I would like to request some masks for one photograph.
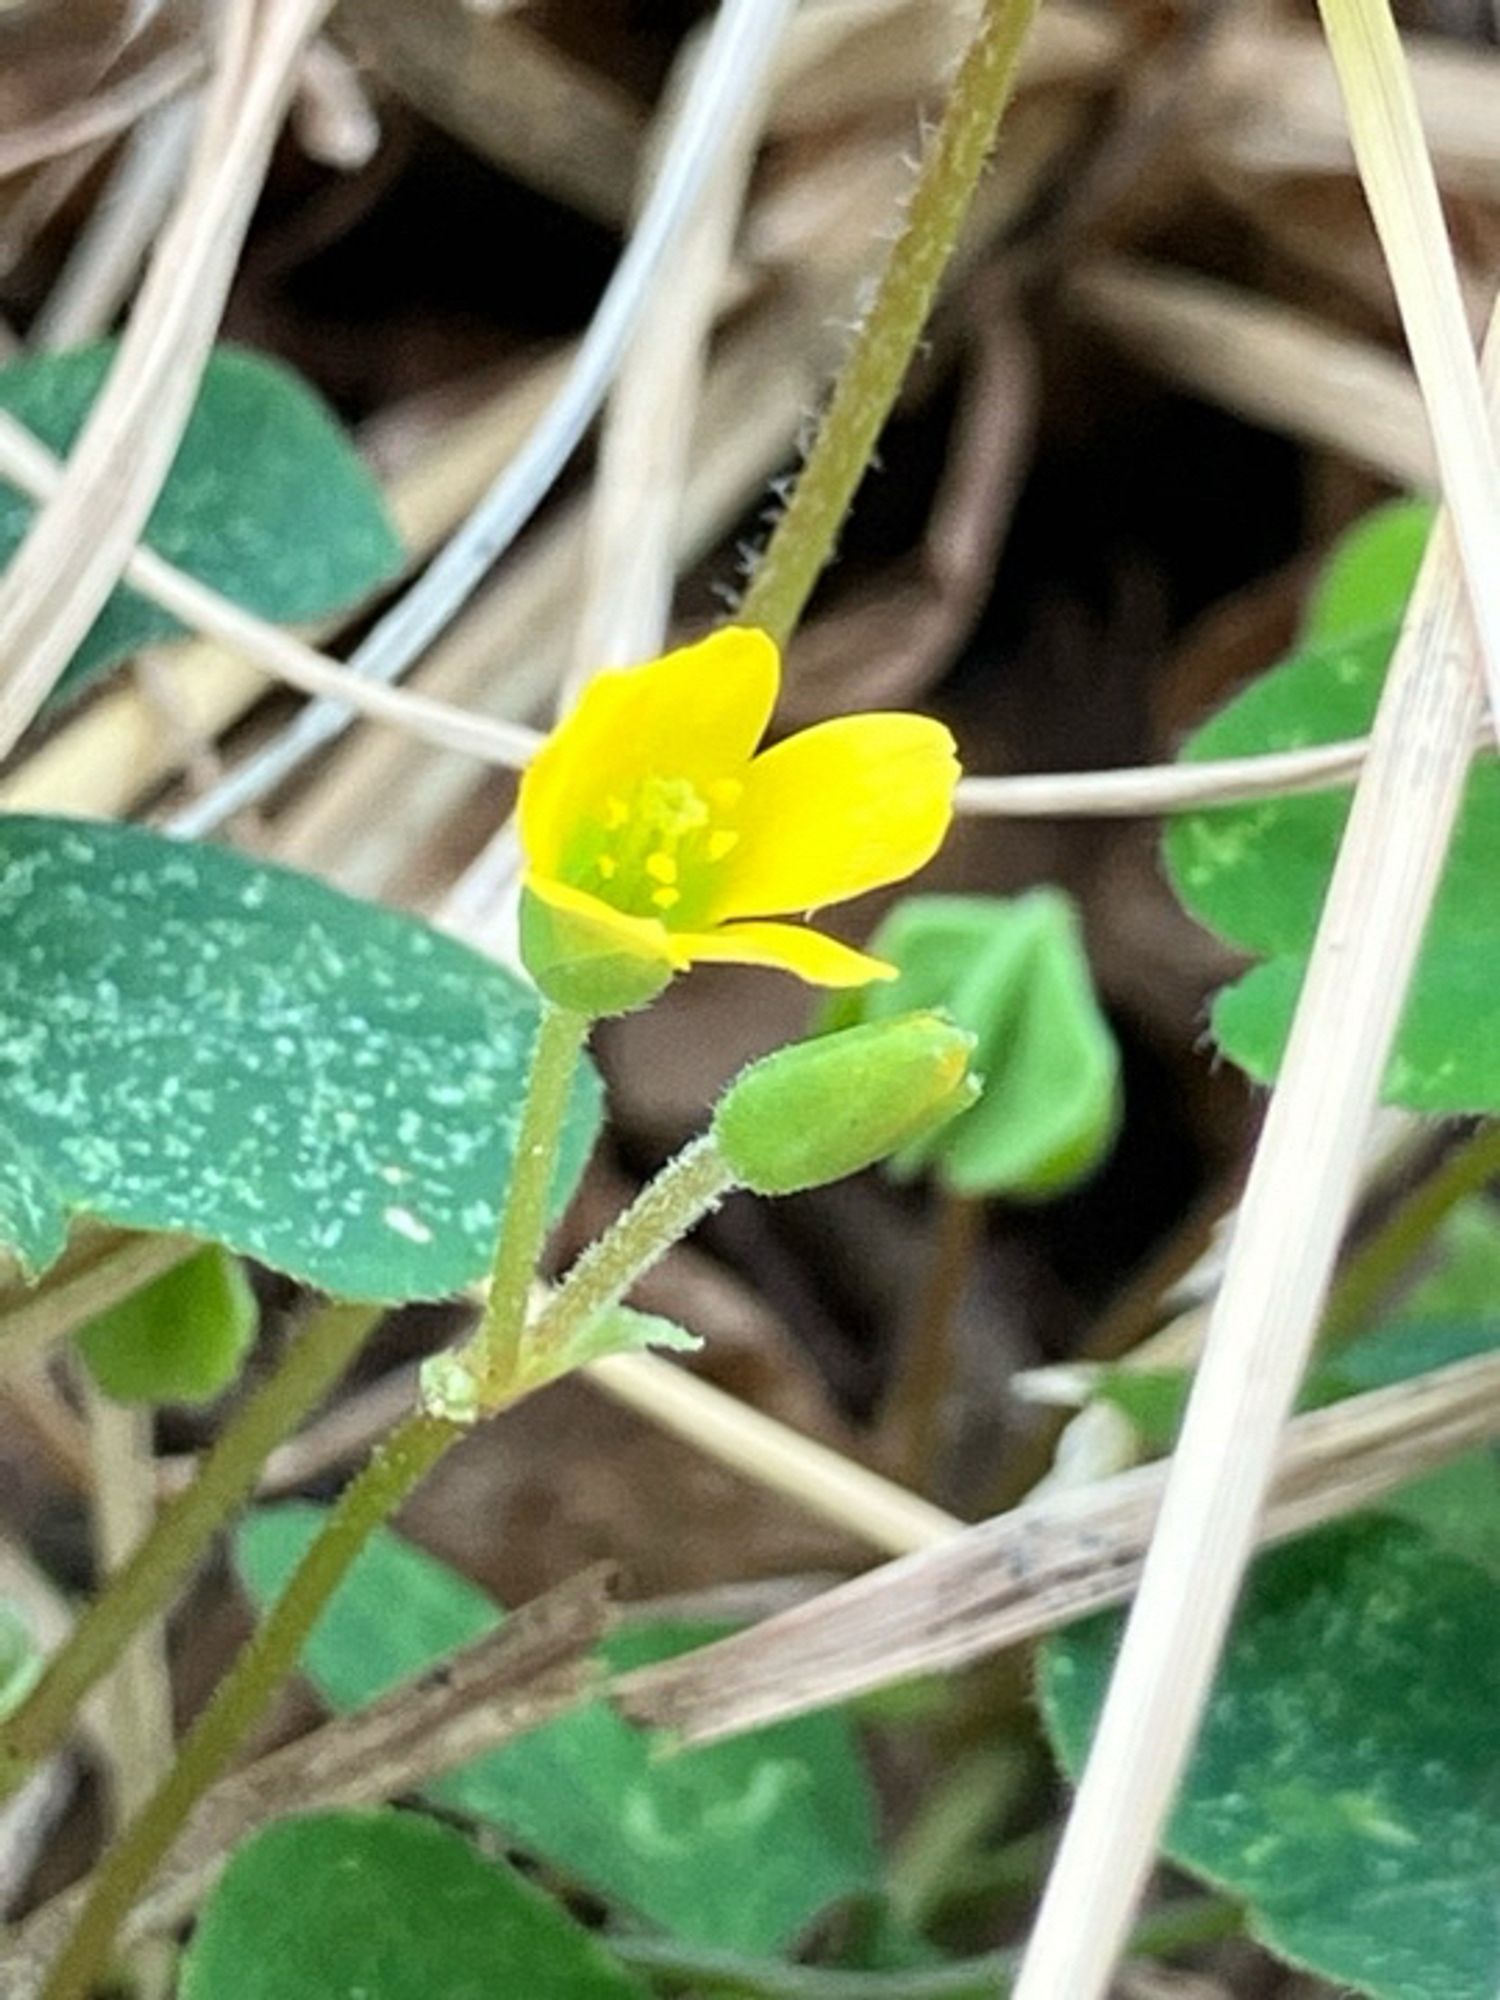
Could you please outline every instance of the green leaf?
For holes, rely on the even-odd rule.
[[[1256,1566],[1165,1845],[1173,1860],[1246,1900],[1252,1928],[1274,1951],[1330,1980],[1384,2000],[1493,2000],[1500,1975],[1500,1596],[1478,1571],[1401,1523],[1364,1520],[1327,1529],[1262,1558]],[[1066,1769],[1078,1773],[1107,1682],[1120,1623],[1112,1617],[1089,1622],[1049,1643],[1042,1660],[1042,1696],[1048,1726]]]
[[[1301,636],[1303,644],[1320,646],[1339,642],[1378,627],[1389,636],[1400,622],[1416,578],[1435,517],[1435,509],[1427,500],[1401,499],[1379,506],[1355,524],[1334,546],[1308,607]]]
[[[523,1848],[614,1903],[692,1943],[758,1954],[790,1944],[822,1910],[879,1882],[871,1796],[850,1729],[839,1714],[808,1717],[701,1750],[663,1757],[656,1741],[598,1701],[432,1784],[429,1795],[446,1806],[499,1826]],[[490,1628],[500,1613],[476,1587],[390,1533],[369,1543],[309,1640],[302,1668],[334,1709],[354,1708]],[[235,1556],[246,1586],[261,1606],[273,1599],[322,1522],[324,1509],[297,1504],[259,1511],[243,1523]],[[617,1671],[679,1652],[718,1635],[718,1628],[660,1625],[618,1633],[603,1648],[606,1663]]]
[[[972,1067],[984,1086],[978,1103],[897,1156],[896,1166],[908,1172],[929,1165],[953,1191],[967,1195],[999,1194],[1034,1201],[1063,1192],[1094,1169],[1113,1143],[1120,1115],[1120,1069],[1117,1045],[1099,1006],[1073,906],[1061,892],[1041,888],[1015,900],[987,897],[915,896],[899,903],[875,934],[870,950],[898,966],[899,978],[842,997],[827,1009],[825,1025],[839,1028],[923,1009],[940,1009],[977,1038]]]
[[[1213,1032],[1224,1052],[1257,1079],[1271,1080],[1279,1065],[1349,804],[1347,792],[1330,792],[1181,815],[1168,830],[1164,851],[1174,887],[1189,910],[1227,942],[1264,961],[1219,996],[1213,1011]],[[1384,1087],[1386,1099],[1426,1113],[1500,1110],[1500,907],[1492,893],[1500,862],[1500,766],[1487,758],[1472,774]],[[1374,624],[1302,649],[1254,683],[1189,740],[1183,755],[1191,761],[1300,748],[1365,734],[1371,725],[1396,635],[1395,623]],[[1410,568],[1397,563],[1385,583],[1390,598],[1403,594]],[[1335,604],[1352,617],[1347,579],[1335,594]],[[1320,629],[1329,631],[1333,616],[1325,610]]]
[[[0,815],[0,914],[7,942],[0,966],[0,1149],[27,1168],[0,1208],[0,1228],[34,1271],[61,1250],[61,1218],[85,1213],[131,1229],[183,1232],[214,1240],[340,1296],[380,1301],[445,1296],[487,1270],[513,1146],[536,1017],[535,999],[498,966],[407,916],[348,898],[307,877],[211,846],[186,845],[124,825]],[[598,1125],[598,1085],[586,1071],[573,1100],[559,1195],[572,1188]]]
[[[256,1333],[259,1307],[239,1259],[211,1244],[88,1322],[77,1334],[80,1351],[97,1386],[114,1400],[125,1403],[208,1402],[234,1382]]]
[[[330,1812],[272,1825],[239,1849],[203,1912],[184,1963],[181,2000],[492,2000],[645,2000],[646,1990],[598,1940],[508,1868],[481,1859],[457,1833],[412,1813]]]
[[[145,539],[159,555],[260,616],[285,625],[313,619],[355,604],[400,569],[402,550],[377,487],[320,399],[283,364],[227,346],[214,352],[170,475],[147,524]],[[58,455],[65,456],[77,438],[113,361],[115,348],[111,343],[67,352],[29,357],[0,368],[0,408],[22,422]],[[140,647],[180,635],[184,627],[135,591],[121,587],[112,595],[67,668],[59,692],[73,694]],[[35,504],[0,484],[0,568],[7,562],[28,528]]]

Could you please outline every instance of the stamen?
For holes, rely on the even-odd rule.
[[[722,860],[733,850],[740,840],[740,833],[731,829],[717,829],[709,835],[706,845],[707,854],[710,861],[715,862]]]
[[[597,858],[596,866],[599,874],[606,881],[612,880],[618,872],[618,863],[614,856],[607,853],[601,853]]]
[[[670,887],[661,887],[652,892],[651,901],[654,906],[663,911],[669,911],[681,901],[681,891]]]
[[[626,803],[616,796],[612,795],[606,799],[603,811],[604,825],[608,831],[617,831],[626,824],[630,817],[629,809]]]
[[[647,874],[658,883],[669,886],[675,884],[678,878],[678,868],[676,860],[665,851],[658,851],[647,855],[644,866]]]

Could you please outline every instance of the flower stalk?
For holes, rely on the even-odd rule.
[[[642,1191],[605,1234],[586,1250],[524,1334],[519,1372],[522,1378],[537,1385],[567,1369],[569,1350],[576,1337],[625,1296],[637,1280],[736,1186],[736,1177],[711,1135],[705,1135],[687,1146]]]
[[[1038,0],[988,0],[914,188],[901,234],[893,245],[868,314],[860,326],[792,495],[751,580],[738,614],[742,623],[759,627],[784,647],[795,630],[835,542],[901,388],[1012,92],[1024,43]]]
[[[568,1098],[591,1023],[584,1015],[545,1003],[542,1012],[510,1189],[492,1268],[489,1296],[481,1322],[462,1364],[471,1370],[480,1409],[487,1413],[505,1406],[516,1390],[529,1293],[545,1238]]]

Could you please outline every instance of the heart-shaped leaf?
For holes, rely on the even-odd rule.
[[[454,1831],[411,1813],[329,1813],[285,1821],[260,1833],[239,1850],[201,1915],[183,1970],[181,2000],[502,2000],[645,2000],[645,1990],[596,1938],[506,1867],[484,1860]]]
[[[145,540],[162,557],[264,618],[286,624],[310,620],[355,604],[398,571],[403,553],[378,489],[319,397],[281,363],[230,346],[212,354],[178,454],[146,527]],[[0,367],[0,406],[62,457],[74,445],[115,357],[113,342],[71,351],[27,357]],[[124,586],[111,596],[70,663],[58,691],[73,694],[140,647],[177,636],[184,630],[173,617]],[[29,525],[35,503],[0,484],[0,568],[7,562]]]
[[[1395,1520],[1341,1523],[1267,1555],[1257,1564],[1166,1841],[1171,1858],[1246,1900],[1252,1930],[1291,1961],[1379,2000],[1491,2000],[1500,1983],[1500,1598],[1488,1576]],[[1093,1620],[1049,1643],[1043,1658],[1042,1693],[1049,1729],[1069,1772],[1080,1770],[1110,1672],[1120,1621]]]
[[[1228,942],[1265,961],[1219,995],[1213,1011],[1213,1030],[1222,1050],[1257,1079],[1270,1080],[1279,1066],[1348,808],[1348,793],[1339,791],[1268,800],[1184,815],[1168,831],[1164,848],[1172,882],[1189,910]],[[1500,1110],[1500,905],[1492,890],[1500,870],[1500,765],[1487,757],[1473,771],[1385,1082],[1386,1099],[1423,1112],[1450,1113]],[[1319,611],[1318,639],[1256,681],[1190,740],[1183,755],[1195,760],[1301,748],[1365,734],[1371,725],[1396,636],[1400,610],[1391,606],[1409,587],[1413,537],[1408,533],[1404,557],[1391,556],[1388,537],[1370,529],[1337,557],[1339,587]],[[1335,633],[1334,615],[1362,621]]]
[[[429,1795],[453,1809],[500,1826],[516,1842],[608,1900],[692,1943],[754,1953],[782,1949],[834,1902],[878,1886],[871,1793],[848,1723],[838,1714],[807,1717],[704,1749],[661,1757],[655,1740],[597,1701],[433,1783]],[[368,1543],[308,1641],[302,1668],[333,1708],[355,1708],[492,1627],[500,1613],[472,1584],[393,1534],[381,1533]],[[274,1598],[323,1521],[325,1510],[303,1504],[261,1510],[242,1524],[235,1556],[246,1585],[262,1606]],[[606,1662],[619,1671],[679,1652],[720,1634],[700,1627],[661,1625],[624,1631],[605,1644]]]
[[[304,875],[120,825],[0,815],[0,1189],[0,1230],[34,1272],[59,1254],[71,1215],[212,1239],[338,1295],[382,1301],[445,1296],[486,1272],[509,1170],[536,1020],[535,999],[500,967],[409,917],[349,898]],[[571,1191],[598,1125],[598,1085],[586,1071],[573,1098],[558,1195]]]

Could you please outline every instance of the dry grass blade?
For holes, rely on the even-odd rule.
[[[341,11],[341,28],[367,50],[391,84],[424,115],[503,169],[565,204],[614,227],[623,224],[642,136],[640,109],[628,93],[524,21],[479,20],[457,0],[440,0],[416,9],[403,0],[347,0]]]
[[[172,1760],[174,1739],[171,1682],[164,1616],[146,1621],[121,1652],[96,1695],[101,1749],[108,1774],[109,1808],[113,1825],[124,1825],[150,1796]],[[100,1573],[107,1576],[123,1567],[153,1526],[156,1508],[156,1472],[153,1451],[153,1413],[145,1406],[118,1403],[98,1387],[81,1364],[79,1384],[90,1449],[94,1550]]]
[[[599,668],[650,658],[665,644],[676,577],[676,557],[689,469],[689,446],[703,391],[708,343],[726,286],[734,241],[766,105],[769,78],[763,71],[722,122],[719,153],[705,179],[694,211],[658,276],[607,406],[585,522],[583,603],[575,631],[572,668],[560,692],[559,707],[568,707]],[[512,936],[520,852],[508,818],[451,890],[443,905],[442,922],[481,945],[503,951]],[[702,51],[695,47],[673,75],[658,131],[670,134],[691,94]],[[766,30],[772,47],[785,35],[789,6]]]
[[[962,1523],[929,1501],[825,1445],[760,1412],[682,1368],[651,1354],[615,1355],[588,1368],[588,1379],[606,1394],[727,1467],[885,1553],[904,1554],[953,1538]]]
[[[121,574],[169,469],[191,410],[300,54],[330,0],[232,0],[182,197],[158,244],[114,365],[53,499],[37,516],[0,583],[0,755],[9,751],[42,705]]]
[[[182,47],[166,52],[110,88],[84,102],[21,129],[0,135],[0,179],[56,156],[110,140],[190,85],[203,69],[203,54],[197,47]]]
[[[1029,1502],[708,1647],[631,1675],[617,1684],[618,1701],[633,1718],[669,1728],[687,1744],[712,1741],[864,1694],[920,1674],[951,1671],[1128,1598],[1138,1576],[1166,1481],[1166,1465],[1152,1464]],[[1500,1435],[1500,1356],[1486,1356],[1296,1418],[1284,1435],[1261,1541],[1279,1540],[1353,1511],[1465,1449]]]
[[[273,677],[304,692],[338,699],[369,719],[389,724],[424,742],[504,768],[522,769],[541,740],[540,733],[524,724],[489,717],[421,693],[365,679],[311,645],[225,599],[142,546],[129,555],[123,572],[128,581],[187,625]],[[959,787],[957,807],[964,814],[1007,817],[1130,816],[1182,811],[1346,784],[1359,774],[1367,747],[1365,738],[1302,750],[1196,764],[1140,767],[1116,771],[966,778]],[[50,453],[12,418],[0,411],[0,472],[24,491],[43,499],[57,488],[62,472]],[[28,789],[26,804],[45,807],[47,796]],[[634,658],[651,650],[651,642],[639,642]],[[1488,727],[1481,727],[1475,745],[1488,740]]]
[[[166,214],[185,166],[199,107],[195,93],[155,108],[133,128],[89,219],[71,249],[58,278],[30,330],[30,345],[39,351],[58,351],[98,337],[110,326],[124,302]]]
[[[1500,541],[1500,477],[1457,282],[1395,34],[1379,0],[1350,0],[1351,28],[1340,1],[1330,25],[1345,81],[1357,157],[1375,210],[1429,412],[1451,512],[1434,535],[1383,695],[1372,744],[1339,854],[1276,1091],[1255,1157],[1158,1523],[1096,1736],[1016,1987],[1016,2000],[1097,2000],[1106,1991],[1198,1727],[1271,1478],[1278,1441],[1309,1353],[1356,1185],[1360,1158],[1463,791],[1482,706],[1455,540],[1488,678],[1500,672],[1500,589],[1487,556]]]
[[[142,546],[133,550],[125,560],[123,575],[160,606],[200,634],[214,639],[279,680],[309,694],[338,699],[372,719],[388,722],[440,747],[454,749],[511,769],[527,762],[540,739],[535,731],[485,718],[415,693],[363,679],[300,639],[240,608]],[[30,493],[44,495],[58,492],[63,474],[54,458],[12,418],[0,412],[0,469]]]
[[[1066,285],[1067,301],[1086,319],[1108,331],[1128,352],[1171,380],[1261,423],[1372,469],[1397,485],[1430,490],[1436,485],[1436,464],[1422,400],[1409,368],[1385,350],[1327,326],[1312,315],[1266,301],[1242,288],[1124,258],[1087,263]]]

